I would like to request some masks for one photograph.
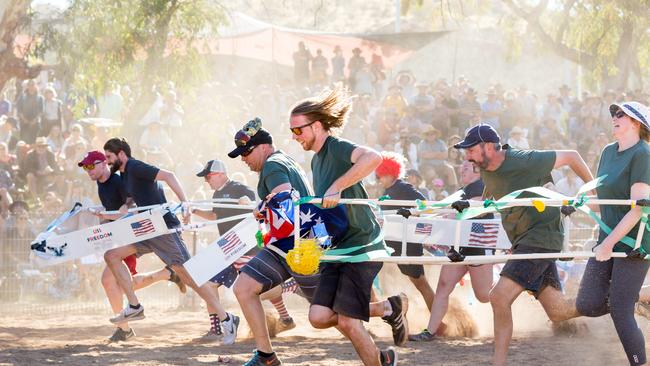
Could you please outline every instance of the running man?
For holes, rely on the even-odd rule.
[[[207,162],[204,168],[195,175],[205,180],[214,191],[212,199],[237,199],[241,205],[252,204],[255,200],[255,192],[244,184],[230,179],[224,162],[215,158]],[[210,281],[213,285],[208,287],[219,302],[218,288],[222,285],[230,289],[239,274],[239,269],[245,265],[259,250],[255,247],[230,266],[215,276]],[[275,334],[295,328],[296,324],[289,314],[282,297],[280,289],[280,295],[269,300],[276,309],[280,317],[275,330]],[[217,220],[249,212],[249,210],[234,208],[222,208],[214,207],[210,212],[196,209],[190,209],[192,213],[206,220]],[[222,335],[218,314],[209,314],[210,318],[211,328],[199,341],[210,341],[219,339]],[[223,235],[242,220],[236,220],[217,224],[219,234]]]
[[[369,198],[361,181],[375,170],[381,162],[381,155],[371,149],[334,136],[334,131],[342,128],[346,122],[352,105],[350,99],[342,89],[335,89],[316,98],[300,101],[290,112],[290,127],[293,137],[304,149],[315,153],[311,163],[315,192],[318,197],[323,197],[322,205],[325,209],[335,207],[341,198]],[[362,262],[358,263],[322,263],[320,282],[313,299],[309,314],[309,320],[314,327],[321,329],[335,327],[350,340],[364,365],[395,365],[398,361],[396,351],[392,347],[380,352],[362,323],[375,314],[370,303],[372,284],[384,263],[378,262]],[[339,249],[365,246],[350,254],[354,255],[385,248],[384,240],[378,240],[381,229],[371,209],[364,205],[345,205],[348,214],[349,228],[346,234],[334,247]],[[397,344],[402,344],[407,340],[408,332],[406,318],[407,302],[404,296],[392,296],[385,303],[385,309],[379,309],[379,314],[393,327],[393,337]]]
[[[431,341],[442,334],[445,327],[442,321],[448,310],[450,296],[457,284],[468,271],[470,276],[472,289],[477,300],[482,303],[487,303],[489,299],[489,293],[493,284],[493,267],[490,263],[485,265],[449,266],[442,265],[436,291],[436,296],[433,302],[428,326],[422,332],[409,336],[410,341]],[[464,160],[460,168],[460,176],[463,194],[461,198],[464,200],[481,199],[484,189],[484,185],[480,177],[479,169],[469,162]],[[482,248],[466,247],[460,247],[459,252],[462,256],[493,255],[495,250]],[[493,214],[488,214],[481,217],[483,219],[490,219],[494,218]]]
[[[293,236],[278,240],[261,250],[242,268],[233,289],[243,313],[254,336],[256,348],[252,357],[243,365],[248,366],[273,366],[283,364],[273,350],[260,297],[261,294],[283,284],[287,280],[293,277],[299,286],[303,295],[310,303],[319,281],[319,275],[303,276],[291,271],[283,255],[293,248]],[[246,124],[235,136],[236,148],[227,155],[231,158],[241,157],[242,161],[248,165],[251,171],[259,173],[257,189],[258,196],[264,200],[279,192],[295,189],[302,196],[312,196],[307,179],[303,170],[293,159],[280,150],[276,150],[271,134],[262,128],[260,119],[255,119]],[[271,249],[272,244],[275,248]]]
[[[551,180],[551,170],[568,165],[584,182],[592,181],[593,177],[586,164],[576,151],[568,150],[547,151],[527,150],[517,150],[501,144],[499,135],[490,125],[480,124],[468,130],[464,140],[454,145],[455,149],[465,149],[465,159],[480,168],[481,176],[485,185],[484,198],[498,199],[514,191],[531,187],[542,186]],[[507,260],[497,283],[490,293],[489,298],[493,309],[495,346],[493,361],[494,365],[506,365],[508,350],[513,331],[512,304],[523,291],[528,290],[538,299],[551,321],[558,322],[579,316],[574,301],[565,299],[561,292],[561,285],[554,259]],[[543,212],[539,212],[533,207],[513,207],[500,210],[502,224],[512,244],[512,254],[549,253],[557,253],[563,249],[563,232],[560,209],[556,207],[547,207]],[[460,208],[469,205],[465,202],[457,202],[453,205]]]
[[[180,234],[176,232],[110,250],[105,253],[105,260],[128,300],[128,306],[123,309],[119,315],[110,320],[116,324],[126,321],[145,319],[144,309],[134,292],[127,268],[122,263],[123,259],[135,254],[139,256],[148,253],[154,252],[163,262],[174,270],[183,283],[191,287],[206,303],[209,314],[218,313],[224,334],[223,344],[231,344],[235,342],[239,320],[237,316],[227,313],[208,288],[209,284],[205,284],[199,288],[182,265],[190,256]],[[105,143],[104,148],[108,164],[113,172],[120,171],[127,192],[138,206],[146,206],[166,203],[164,192],[159,182],[163,181],[171,188],[181,202],[186,202],[186,196],[174,173],[150,165],[131,157],[131,149],[126,140],[118,138],[112,138]],[[163,217],[169,229],[180,227],[180,222],[173,213],[167,212]],[[184,213],[189,216],[189,210]]]
[[[106,163],[106,158],[104,154],[98,151],[91,151],[77,164],[85,170],[91,180],[97,182],[98,195],[105,210],[110,211],[120,211],[126,213],[127,205],[127,195],[120,176],[110,171]],[[125,258],[123,262],[130,272],[134,290],[141,289],[159,281],[167,280],[175,283],[182,293],[186,293],[186,287],[171,268],[166,267],[157,271],[138,275],[136,267],[136,256],[132,255]],[[122,309],[123,301],[123,293],[111,271],[106,266],[102,273],[101,282],[112,309],[115,314],[119,313]],[[117,323],[117,328],[108,341],[113,342],[125,341],[135,336],[134,330],[129,326],[128,322]],[[111,215],[96,213],[102,223],[114,220],[124,214]]]

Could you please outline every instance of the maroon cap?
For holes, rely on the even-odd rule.
[[[106,161],[106,157],[105,156],[102,152],[98,151],[89,151],[84,157],[78,164],[79,168],[85,165],[95,164],[97,163]]]

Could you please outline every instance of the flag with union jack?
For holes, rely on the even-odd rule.
[[[422,223],[417,223],[415,229],[415,234],[419,234],[430,235],[432,232],[432,224]]]
[[[242,245],[243,245],[241,240],[237,234],[233,231],[230,231],[220,239],[217,243],[223,252],[224,256],[228,256],[232,252]]]
[[[495,248],[497,243],[499,228],[499,223],[483,223],[473,222],[471,228],[468,245],[473,246]]]
[[[151,220],[152,219],[144,219],[132,223],[130,224],[133,232],[136,237],[144,235],[155,232],[155,228]]]

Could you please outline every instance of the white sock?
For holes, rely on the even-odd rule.
[[[390,301],[386,300],[385,302],[384,300],[384,312],[383,317],[388,316],[393,314],[393,309],[391,304]]]

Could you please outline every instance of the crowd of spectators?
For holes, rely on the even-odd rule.
[[[408,163],[407,179],[430,199],[438,201],[459,188],[458,174],[463,153],[452,148],[467,128],[480,122],[492,124],[499,132],[503,142],[520,149],[577,149],[595,173],[600,151],[611,140],[609,106],[614,101],[635,100],[649,105],[650,95],[640,90],[611,90],[575,93],[565,84],[539,94],[523,86],[498,83],[480,91],[466,78],[428,80],[407,70],[387,70],[378,54],[366,57],[358,47],[346,56],[338,45],[331,50],[317,50],[314,57],[303,43],[294,54],[295,67],[292,79],[277,82],[277,78],[250,81],[233,75],[222,80],[208,80],[192,90],[179,91],[171,82],[158,87],[156,100],[138,121],[126,118],[133,107],[135,86],[112,85],[101,96],[89,95],[61,82],[52,74],[33,80],[18,81],[3,92],[0,98],[0,235],[2,260],[0,271],[5,274],[28,262],[29,243],[51,220],[76,202],[97,203],[96,188],[76,164],[88,150],[103,150],[103,143],[110,137],[127,135],[137,158],[175,171],[189,196],[195,199],[210,198],[208,188],[194,175],[206,161],[216,157],[228,161],[233,178],[255,187],[256,177],[240,162],[227,160],[224,155],[233,147],[232,136],[243,122],[258,116],[273,135],[276,146],[293,156],[306,170],[310,170],[310,156],[294,141],[288,128],[288,112],[294,102],[336,84],[346,84],[354,97],[354,106],[349,121],[340,135],[357,143],[367,145],[381,151],[394,151],[403,155]],[[554,172],[555,188],[566,195],[574,194],[582,183],[575,175],[563,170]],[[372,197],[382,193],[371,176],[366,182]]]

